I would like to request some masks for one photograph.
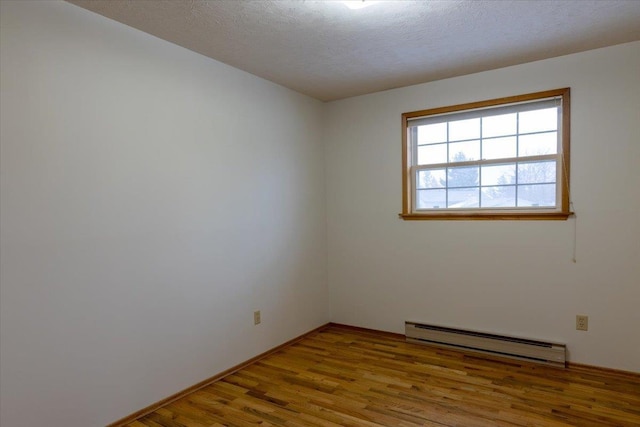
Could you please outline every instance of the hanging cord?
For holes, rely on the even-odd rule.
[[[573,201],[570,201],[570,206],[573,213],[574,211],[573,218],[573,252],[572,261],[573,263],[577,263],[577,217],[575,213]]]
[[[562,164],[564,176],[563,183],[568,196],[570,211],[573,217],[573,236],[572,259],[572,263],[577,263],[577,215],[575,211],[575,208],[569,186],[569,177],[567,165],[566,165],[564,153],[563,152],[562,159]]]

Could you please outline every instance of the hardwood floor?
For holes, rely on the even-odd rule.
[[[131,427],[236,426],[256,425],[269,426],[547,426],[640,426],[640,375],[626,375],[579,369],[561,369],[507,360],[488,360],[476,356],[407,343],[397,337],[331,326],[127,425]]]

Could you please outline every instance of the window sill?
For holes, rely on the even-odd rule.
[[[399,217],[404,220],[567,220],[569,216],[573,216],[573,212],[545,212],[537,213],[533,212],[519,213],[494,213],[446,212],[425,214],[411,213],[407,214],[403,213],[399,214]]]

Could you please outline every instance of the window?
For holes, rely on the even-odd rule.
[[[569,88],[407,113],[402,114],[403,150],[403,212],[399,215],[405,219],[566,219],[569,215]]]

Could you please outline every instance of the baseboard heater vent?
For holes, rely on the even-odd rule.
[[[566,345],[562,344],[538,341],[529,339],[518,338],[487,333],[418,323],[405,321],[406,340],[410,342],[457,349],[534,362],[561,367],[565,367],[566,357]]]

